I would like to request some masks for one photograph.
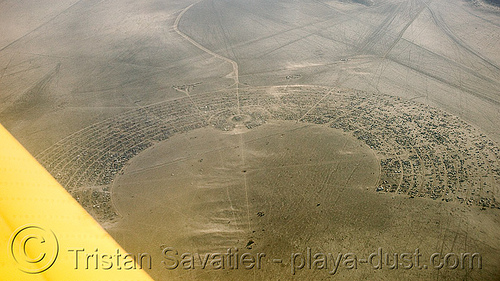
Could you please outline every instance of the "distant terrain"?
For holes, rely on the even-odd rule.
[[[493,6],[465,0],[303,0],[229,0],[175,1],[153,0],[63,1],[5,0],[0,2],[0,121],[71,194],[127,251],[152,253],[154,265],[148,272],[156,280],[290,280],[328,280],[498,280],[500,275],[500,85],[500,12]],[[215,253],[237,248],[242,252],[268,254],[261,270],[170,270],[165,268],[163,250],[172,247],[182,253]],[[307,264],[293,272],[293,253],[309,253],[359,253],[359,269],[342,269],[332,276],[325,270],[313,270]],[[423,252],[426,268],[376,270],[360,261],[381,248],[388,253]],[[480,253],[482,268],[433,268],[428,257],[434,253]]]

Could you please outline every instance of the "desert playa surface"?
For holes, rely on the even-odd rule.
[[[10,1],[0,1],[0,121],[129,253],[150,253],[153,267],[146,270],[156,280],[329,280],[498,280],[500,276],[500,127],[500,9],[489,2],[457,0],[292,1],[203,0],[199,2],[151,0]],[[379,256],[384,259],[382,269],[372,266]],[[435,268],[447,255],[449,264]],[[416,251],[421,254],[420,267],[416,265]]]

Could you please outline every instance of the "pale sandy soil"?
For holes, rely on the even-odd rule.
[[[204,0],[199,2],[151,0],[64,1],[0,0],[0,121],[128,251],[151,251],[155,263],[150,273],[155,279],[291,279],[290,254],[297,251],[305,254],[307,246],[318,252],[354,252],[365,258],[379,247],[392,252],[413,252],[418,247],[423,254],[472,251],[483,254],[483,270],[374,270],[363,264],[356,270],[341,269],[333,276],[341,280],[499,280],[500,228],[499,198],[500,88],[500,18],[498,9],[459,0],[291,1]],[[169,270],[161,268],[161,250],[166,246],[191,252],[224,251],[229,247],[268,254],[261,270]],[[294,276],[299,279],[329,279],[328,272],[303,269]],[[283,258],[283,264],[272,263],[273,258]]]

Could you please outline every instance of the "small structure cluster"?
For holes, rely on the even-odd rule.
[[[237,95],[231,90],[200,94],[138,108],[88,127],[69,136],[44,151],[36,157],[56,179],[76,198],[98,198],[109,201],[109,195],[80,196],[82,188],[95,187],[93,193],[107,189],[129,160],[145,149],[176,134],[207,126],[229,131],[242,124],[249,129],[259,126],[272,119],[315,123],[342,130],[363,142],[375,151],[380,160],[380,179],[375,189],[380,192],[406,194],[411,197],[424,197],[436,200],[452,201],[485,207],[500,207],[496,200],[500,183],[500,151],[492,141],[473,127],[456,117],[439,110],[410,101],[388,96],[369,94],[361,91],[309,86],[284,86],[240,89]],[[110,208],[110,203],[88,202],[86,205]]]

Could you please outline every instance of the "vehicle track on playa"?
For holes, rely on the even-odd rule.
[[[390,6],[385,9],[388,15],[372,32],[365,37],[363,42],[361,42],[359,49],[359,54],[368,54],[368,50],[372,50],[375,45],[380,39],[383,34],[386,34],[388,29],[394,21],[403,8],[404,2],[400,2],[399,4]]]
[[[201,1],[199,1],[190,5],[180,12],[175,21],[173,27],[174,31],[185,39],[193,45],[199,49],[216,58],[220,59],[229,63],[232,65],[233,70],[230,76],[232,76],[234,83],[233,85],[236,86],[236,96],[238,104],[237,110],[240,115],[239,96],[239,68],[237,62],[214,52],[205,47],[196,41],[191,37],[179,30],[179,23],[183,16],[188,10]]]
[[[183,15],[192,7],[199,2],[197,2],[190,5],[180,12],[175,21],[173,27],[174,31],[185,39],[193,45],[199,49],[214,57],[230,63],[233,69],[232,73],[228,74],[233,78],[234,84],[230,86],[235,86],[237,103],[237,114],[239,115],[241,112],[240,108],[239,87],[239,67],[236,61],[218,54],[210,50],[202,45],[186,34],[179,30],[179,23]],[[248,187],[246,175],[244,173],[243,178],[247,206],[247,215],[248,227],[250,231],[250,220],[248,192]],[[245,164],[244,151],[242,150],[241,155],[241,159],[243,167]],[[243,148],[244,141],[242,135],[240,135],[241,149]],[[188,92],[185,93],[192,101],[192,99]]]
[[[489,59],[485,57],[472,48],[462,40],[456,36],[450,27],[446,24],[441,15],[437,13],[431,8],[429,4],[424,1],[422,1],[426,6],[432,17],[436,25],[452,40],[459,46],[468,51],[471,55],[475,56],[488,65],[492,67],[497,70],[500,70],[500,66],[493,62]]]
[[[20,37],[16,39],[8,44],[2,47],[0,47],[0,52],[1,52],[7,49],[18,42],[24,39],[30,35],[36,32],[47,25],[48,24],[54,21],[55,19],[69,11],[83,1],[84,0],[78,0],[67,7],[53,16],[51,17],[46,21],[42,23],[33,29],[29,31]]]
[[[403,38],[403,36],[408,29],[415,21],[418,18],[425,8],[425,6],[424,5],[420,5],[422,6],[418,8],[417,13],[414,14],[411,19],[398,34],[396,39],[391,45],[384,55],[383,57],[385,58],[394,48],[399,41]]]

